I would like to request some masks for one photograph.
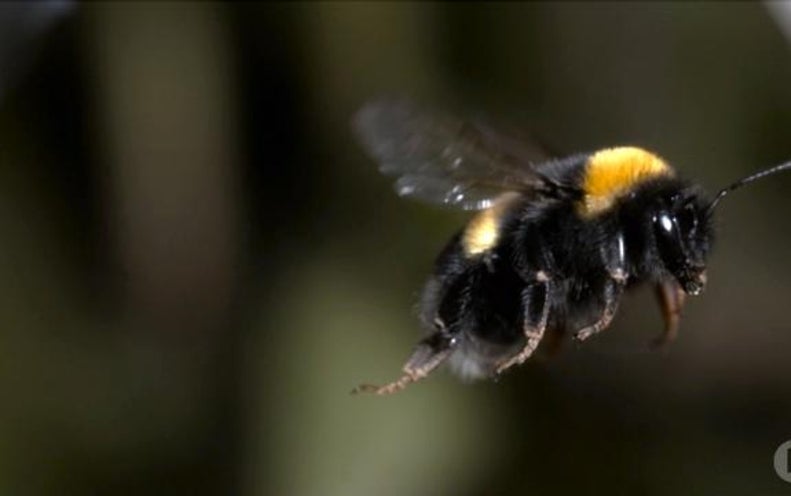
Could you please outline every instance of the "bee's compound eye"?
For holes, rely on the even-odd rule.
[[[659,225],[665,232],[669,233],[673,231],[674,225],[673,221],[667,213],[663,213],[659,215],[657,220]]]
[[[660,256],[665,265],[671,272],[683,265],[685,258],[676,220],[672,216],[670,212],[666,211],[659,211],[653,218],[653,228],[655,233],[655,237]]]

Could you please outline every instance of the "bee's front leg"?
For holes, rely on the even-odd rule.
[[[681,313],[685,298],[686,293],[675,280],[667,280],[657,284],[656,289],[665,324],[663,333],[652,342],[652,348],[660,348],[672,342],[677,336],[680,321]]]

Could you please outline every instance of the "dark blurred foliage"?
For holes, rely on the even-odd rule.
[[[679,341],[666,353],[648,353],[644,345],[660,329],[660,315],[648,290],[627,297],[611,330],[587,344],[568,347],[553,361],[534,360],[499,381],[466,385],[443,373],[390,398],[349,396],[355,383],[392,379],[419,334],[411,309],[434,256],[467,216],[400,200],[356,144],[348,123],[355,110],[371,98],[391,93],[533,131],[561,154],[634,143],[656,151],[711,191],[742,175],[791,158],[791,50],[767,9],[760,3],[389,3],[129,3],[113,3],[0,5],[0,193],[0,386],[6,400],[0,414],[0,491],[4,494],[266,494],[320,495],[646,494],[786,494],[790,488],[772,470],[773,451],[791,436],[791,328],[785,306],[791,294],[788,176],[779,176],[733,195],[721,210],[719,245],[711,260],[709,291],[689,301]]]

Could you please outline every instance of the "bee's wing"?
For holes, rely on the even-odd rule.
[[[533,166],[541,157],[537,151],[518,141],[496,133],[481,125],[447,115],[422,111],[405,100],[379,100],[366,105],[356,115],[354,125],[361,141],[370,155],[379,162],[381,173],[398,177],[394,186],[399,195],[416,198],[433,203],[454,206],[469,210],[475,210],[489,207],[497,196],[507,191],[515,191],[550,195],[557,187]]]

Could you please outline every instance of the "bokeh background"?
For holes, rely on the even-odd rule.
[[[791,50],[783,32],[784,6],[755,3],[545,3],[515,4],[346,3],[30,3],[0,4],[0,482],[1,494],[236,494],[245,495],[788,494],[791,488],[773,472],[773,452],[791,436],[791,281],[790,176],[778,176],[737,193],[721,207],[719,244],[711,259],[708,291],[687,305],[680,340],[666,353],[647,353],[644,344],[661,329],[661,316],[649,289],[628,295],[610,331],[549,361],[534,360],[497,382],[463,384],[444,371],[394,397],[350,396],[355,383],[393,379],[420,333],[411,309],[436,254],[466,215],[400,200],[357,144],[348,124],[355,110],[374,97],[393,94],[531,129],[565,154],[629,142],[658,151],[684,174],[713,190],[750,172],[791,158]]]

